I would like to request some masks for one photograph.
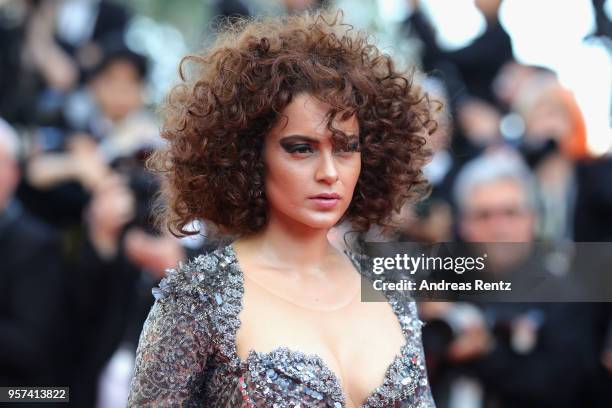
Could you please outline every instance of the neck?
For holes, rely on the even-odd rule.
[[[253,252],[266,263],[296,269],[317,269],[323,263],[324,259],[335,252],[334,248],[329,242],[327,236],[329,229],[324,228],[320,229],[309,227],[283,216],[271,214],[269,221],[263,231],[255,235],[241,240],[252,248]]]
[[[487,26],[494,26],[498,24],[499,24],[499,17],[497,13],[493,14],[488,14],[490,15],[484,14],[485,21]]]

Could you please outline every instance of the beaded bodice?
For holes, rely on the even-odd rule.
[[[144,325],[137,352],[136,366],[128,403],[129,407],[144,406],[228,407],[345,407],[345,397],[339,379],[318,355],[305,353],[285,347],[279,347],[269,352],[250,351],[245,361],[241,360],[236,351],[236,333],[240,325],[238,316],[241,310],[244,291],[244,278],[232,246],[228,246],[198,257],[167,271],[167,275],[154,290],[155,302]],[[434,407],[427,379],[421,339],[421,322],[417,316],[414,302],[392,291],[385,294],[399,320],[406,341],[387,370],[382,384],[374,390],[362,407]],[[372,278],[370,268],[362,268],[354,255],[347,252],[359,272],[368,279]]]

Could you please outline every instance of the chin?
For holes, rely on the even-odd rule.
[[[333,211],[318,211],[305,208],[297,208],[287,208],[277,212],[274,218],[279,222],[287,224],[292,226],[292,228],[302,228],[300,227],[319,230],[327,229],[328,230],[336,226],[344,214],[346,210],[341,209],[337,209]]]
[[[313,229],[330,229],[334,227],[337,223],[338,220],[335,218],[332,220],[306,220],[302,221],[302,224]]]
[[[297,221],[306,226],[315,229],[330,229],[334,227],[342,217],[336,213],[318,213],[320,214],[309,215],[311,214],[301,217]]]

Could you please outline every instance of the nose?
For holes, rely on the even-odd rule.
[[[331,152],[322,152],[318,165],[316,173],[316,177],[317,181],[320,181],[330,185],[334,183],[339,179],[339,175],[333,155]]]

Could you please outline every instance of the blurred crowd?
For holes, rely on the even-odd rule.
[[[125,32],[135,13],[122,2],[103,0],[1,0],[0,5],[0,373],[0,385],[70,386],[71,405],[81,407],[125,406],[138,337],[153,300],[151,292],[168,268],[215,245],[206,239],[178,239],[155,227],[152,205],[160,182],[143,167],[148,154],[161,144],[156,117],[145,96],[151,61],[126,45]],[[511,39],[499,21],[500,0],[474,0],[486,23],[486,29],[466,47],[450,52],[437,45],[436,30],[417,0],[408,0],[411,12],[402,25],[402,36],[419,44],[419,66],[427,75],[417,78],[432,98],[444,103],[437,115],[438,129],[428,142],[434,157],[424,170],[433,190],[421,203],[406,205],[396,217],[397,240],[425,242],[549,242],[560,247],[570,242],[611,242],[612,233],[612,154],[596,157],[589,153],[585,121],[573,94],[562,86],[555,72],[543,67],[523,65],[514,59]],[[426,302],[420,304],[429,372],[435,399],[439,407],[609,406],[612,396],[612,310],[609,303],[502,303]],[[515,274],[528,262],[547,273],[556,273],[529,250],[493,257],[500,274]],[[254,10],[246,0],[212,2],[214,16],[249,16]],[[594,35],[611,42],[612,25],[603,10],[604,1],[592,0],[596,16]],[[322,5],[318,0],[284,0],[279,6],[289,13]],[[600,271],[610,273],[611,264]]]
[[[585,121],[573,94],[562,86],[555,72],[543,67],[522,65],[514,59],[511,39],[499,20],[500,0],[474,0],[486,23],[485,30],[467,46],[449,53],[437,44],[435,29],[417,1],[410,1],[413,11],[404,23],[405,33],[421,42],[421,66],[428,75],[424,85],[435,98],[444,102],[445,110],[439,114],[440,129],[430,142],[434,157],[424,170],[433,186],[431,196],[414,206],[406,206],[397,219],[399,241],[489,243],[527,243],[523,245],[489,246],[487,271],[497,279],[518,279],[526,271],[556,280],[557,300],[562,298],[561,291],[571,291],[584,273],[610,274],[610,260],[595,271],[571,270],[579,261],[570,257],[562,264],[548,262],[531,243],[546,243],[568,256],[571,242],[610,242],[612,235],[612,154],[594,158],[588,148]],[[421,302],[421,318],[427,322],[422,332],[435,403],[443,407],[547,407],[608,406],[612,400],[612,309],[609,303],[579,303],[547,302]],[[594,32],[610,40],[610,20],[602,18]],[[603,2],[593,2],[594,8],[603,7]]]
[[[151,289],[167,269],[186,257],[188,250],[175,238],[158,232],[153,223],[151,205],[159,182],[143,168],[147,155],[161,143],[156,119],[144,99],[148,68],[148,59],[130,49],[123,38],[132,12],[119,3],[103,1],[23,1],[2,2],[0,13],[0,171],[0,252],[4,260],[0,277],[0,354],[0,382],[4,385],[69,385],[72,405],[82,407],[102,406],[124,405],[126,396],[117,395],[115,384],[127,384],[142,323],[152,303]]]

